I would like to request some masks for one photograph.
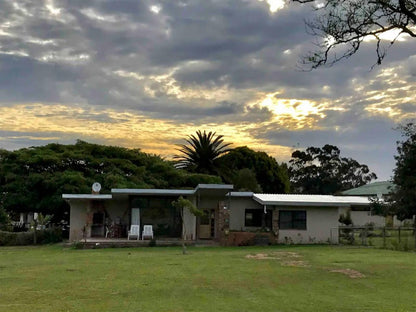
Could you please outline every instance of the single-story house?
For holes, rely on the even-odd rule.
[[[377,226],[384,226],[388,225],[393,226],[403,226],[407,224],[412,224],[415,222],[411,219],[407,219],[402,221],[398,220],[396,216],[391,216],[386,218],[378,215],[374,215],[368,207],[365,209],[354,207],[351,210],[351,218],[354,226],[363,226],[367,224],[371,223]],[[380,182],[375,182],[341,192],[341,195],[346,196],[359,196],[366,197],[372,199],[377,199],[380,201],[384,201],[394,189],[395,185],[389,181],[378,181]]]
[[[141,229],[146,225],[152,225],[156,239],[164,238],[180,238],[184,232],[187,240],[193,241],[206,239],[218,241],[224,244],[234,244],[230,239],[236,232],[257,233],[267,233],[273,236],[277,243],[311,243],[338,242],[338,221],[340,213],[346,209],[368,209],[370,202],[367,197],[319,195],[263,194],[248,192],[233,192],[233,185],[221,184],[200,184],[193,189],[184,190],[172,189],[112,189],[110,194],[63,194],[62,197],[70,204],[70,241],[76,241],[85,238],[126,237],[131,225],[139,225]],[[171,203],[181,196],[189,200],[198,208],[204,211],[202,218],[192,215],[188,210],[184,210],[182,223],[181,214]]]
[[[388,181],[379,181],[377,182],[369,183],[356,188],[354,188],[341,192],[341,195],[348,196],[363,196],[372,197],[380,199],[385,199],[391,191],[393,191],[395,186],[392,182]]]

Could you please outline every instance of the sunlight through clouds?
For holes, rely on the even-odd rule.
[[[310,100],[288,99],[279,97],[279,92],[267,94],[264,98],[250,105],[258,105],[266,108],[272,112],[274,116],[274,120],[286,128],[299,129],[307,127],[312,128],[317,124],[318,120],[324,118],[325,114],[323,113],[324,107],[323,105]]]
[[[270,12],[274,13],[281,9],[283,9],[285,6],[285,0],[257,0],[261,2],[266,1],[268,3]]]

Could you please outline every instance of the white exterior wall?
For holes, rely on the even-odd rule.
[[[192,214],[189,210],[185,208],[183,212],[183,234],[187,234],[186,235],[185,239],[188,240],[195,240],[196,238],[196,216]],[[185,232],[186,229],[186,233]]]
[[[293,243],[297,244],[320,243],[338,243],[338,222],[339,216],[338,207],[280,207],[279,205],[273,213],[278,213],[278,210],[299,210],[306,211],[306,221],[307,223],[306,230],[285,230],[279,229],[279,243]],[[245,227],[245,209],[264,209],[264,206],[250,198],[240,197],[234,197],[231,199],[230,212],[230,230],[241,231],[254,231],[259,228],[253,227]],[[267,209],[271,209],[274,207],[268,206]]]
[[[279,207],[278,210],[301,210],[306,211],[306,230],[285,230],[279,229],[279,243],[292,243],[299,244],[322,243],[338,243],[338,221],[339,215],[337,207]]]
[[[230,230],[239,231],[253,231],[259,228],[255,227],[245,227],[245,209],[263,209],[263,206],[251,198],[245,197],[233,197],[230,202]]]
[[[82,230],[86,222],[87,218],[87,210],[89,206],[89,200],[77,200],[69,202],[70,206],[70,226],[69,241],[75,241],[83,239],[83,234]]]
[[[369,223],[373,223],[376,226],[385,226],[386,222],[386,221],[385,217],[381,216],[373,215],[372,216],[370,211],[351,211],[351,219],[353,223],[353,226],[363,226]]]
[[[393,222],[393,226],[397,227],[402,226],[408,226],[410,225],[412,227],[415,221],[414,220],[414,219],[406,219],[402,221],[398,220],[396,215],[395,217],[394,215]],[[415,218],[415,216],[413,217]]]
[[[386,218],[382,216],[372,215],[371,214],[370,210],[356,211],[358,210],[351,210],[351,208],[347,207],[343,207],[339,209],[339,215],[344,214],[344,216],[349,209],[350,211],[351,219],[353,223],[353,226],[363,226],[369,223],[373,223],[376,226],[385,226],[386,222]],[[340,224],[338,225],[342,225],[344,224]]]

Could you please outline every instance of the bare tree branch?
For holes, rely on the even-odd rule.
[[[356,53],[360,48],[364,39],[371,37],[375,38],[376,58],[375,66],[381,64],[388,50],[397,40],[398,36],[406,34],[412,37],[416,37],[416,0],[323,0],[319,6],[313,6],[316,13],[315,19],[305,22],[307,32],[318,38],[317,49],[306,54],[300,61],[301,68],[308,70],[314,69],[323,66],[330,66],[339,61],[350,57]],[[399,30],[398,35],[392,40],[383,39],[382,35],[393,30]],[[317,3],[313,0],[293,0],[291,1],[303,4],[310,3]]]

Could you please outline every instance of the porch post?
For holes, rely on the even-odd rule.
[[[279,233],[279,211],[277,207],[275,206],[272,211],[272,231],[275,238],[276,243],[278,243]]]
[[[227,245],[227,243],[229,232],[229,221],[230,215],[229,211],[230,207],[226,207],[225,202],[220,201],[218,205],[219,210],[218,216],[219,214],[218,222],[219,236],[219,240],[221,245]]]

